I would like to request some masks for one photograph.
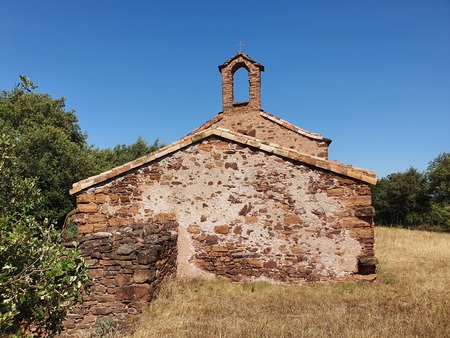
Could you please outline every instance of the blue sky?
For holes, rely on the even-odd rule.
[[[221,111],[221,78],[217,67],[235,54],[240,40],[245,44],[244,52],[266,67],[262,77],[262,109],[303,128],[332,139],[329,154],[331,159],[375,171],[380,178],[394,172],[405,171],[410,165],[424,171],[429,162],[440,153],[450,151],[450,0],[385,0],[347,1],[343,0],[251,1],[119,1],[111,0],[83,1],[40,1],[2,0],[0,8],[0,88],[9,89],[18,82],[19,74],[27,74],[38,87],[38,91],[50,93],[54,97],[66,97],[67,109],[75,109],[82,130],[88,133],[88,142],[102,148],[131,143],[140,135],[150,142],[158,138],[167,144],[177,140]]]

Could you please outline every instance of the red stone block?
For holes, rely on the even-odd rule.
[[[98,211],[98,205],[94,203],[89,203],[87,204],[78,204],[77,208],[78,212],[83,213],[94,213]]]
[[[289,225],[294,224],[299,224],[300,222],[300,216],[295,214],[289,214],[291,215],[286,215],[284,218],[284,223]]]
[[[82,203],[90,203],[94,202],[95,198],[95,196],[91,194],[87,193],[85,193],[77,196],[77,203],[81,204]]]
[[[254,216],[245,216],[245,222],[248,224],[253,224],[258,222],[258,217]]]
[[[104,273],[104,270],[102,269],[88,269],[88,274],[91,279],[94,279],[103,277]]]
[[[150,286],[147,284],[140,284],[136,285],[130,285],[117,288],[115,295],[115,299],[121,301],[129,301],[144,300],[142,301],[148,300],[149,296],[149,292]]]
[[[78,234],[82,234],[91,233],[93,232],[93,225],[91,224],[85,224],[83,225],[79,225],[77,231]]]
[[[213,146],[212,144],[206,143],[202,143],[197,146],[199,150],[210,152]]]
[[[157,214],[154,218],[156,222],[161,223],[162,223],[170,221],[176,221],[177,219],[175,213],[159,213],[161,214]]]
[[[263,263],[263,267],[270,269],[273,269],[277,267],[277,265],[276,261],[272,260],[270,260],[268,261]]]
[[[201,233],[201,229],[196,225],[190,225],[187,227],[187,231],[192,234],[199,234]]]
[[[227,252],[230,250],[225,246],[221,246],[215,245],[211,247],[212,251],[219,252]]]
[[[342,199],[343,204],[347,206],[370,206],[371,204],[371,196],[369,195],[366,195],[362,196],[358,196],[346,197]]]
[[[226,225],[215,226],[214,228],[214,232],[220,234],[225,234],[225,235],[229,233],[229,226],[225,224]]]

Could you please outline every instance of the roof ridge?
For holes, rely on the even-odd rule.
[[[342,175],[360,180],[374,185],[377,181],[375,173],[364,169],[354,167],[335,161],[313,156],[299,152],[299,151],[284,147],[278,144],[269,142],[223,128],[219,127],[217,128],[208,128],[197,133],[188,135],[181,139],[171,144],[152,153],[129,162],[102,173],[74,183],[72,188],[69,194],[74,194],[97,184],[118,176],[143,165],[160,158],[208,137],[214,135],[255,148],[286,158],[297,161]]]

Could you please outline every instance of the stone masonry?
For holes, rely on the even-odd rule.
[[[374,234],[370,184],[375,184],[377,178],[373,172],[328,160],[328,147],[332,140],[299,128],[260,109],[260,74],[265,68],[244,54],[240,53],[219,67],[223,83],[223,112],[180,140],[156,152],[101,174],[73,184],[71,194],[77,194],[77,209],[73,219],[77,225],[75,240],[79,242],[83,254],[90,266],[91,292],[84,297],[85,301],[70,314],[66,324],[68,334],[93,331],[96,319],[113,318],[124,327],[131,327],[163,280],[176,273],[179,277],[224,278],[233,281],[265,281],[273,283],[293,283],[373,280],[375,276]],[[242,66],[249,71],[250,87],[250,103],[233,103],[232,74]]]
[[[223,109],[226,113],[232,110],[234,105],[234,85],[233,76],[236,71],[241,68],[245,68],[248,72],[249,76],[249,101],[248,105],[251,110],[258,111],[261,109],[261,78],[260,73],[264,71],[264,67],[247,56],[246,54],[240,53],[227,61],[218,68],[222,75],[222,99]]]
[[[134,224],[127,226],[122,225],[112,226],[113,222],[100,224],[100,219],[92,208],[93,204],[99,206],[104,205],[106,194],[114,194],[110,191],[104,190],[98,192],[94,195],[85,194],[79,196],[79,209],[84,211],[86,221],[96,222],[96,227],[86,234],[86,228],[81,225],[76,240],[83,256],[89,267],[88,271],[90,279],[88,292],[83,295],[83,302],[74,308],[67,318],[64,324],[65,330],[61,337],[83,337],[93,332],[98,325],[98,321],[110,319],[115,326],[125,329],[132,327],[136,318],[146,308],[151,297],[163,281],[176,272],[177,240],[177,224],[170,215],[158,215],[151,224]]]

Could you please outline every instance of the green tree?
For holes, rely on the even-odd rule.
[[[148,144],[140,135],[137,140],[130,145],[121,144],[116,146],[112,149],[109,148],[105,149],[99,149],[95,148],[91,149],[91,157],[94,158],[95,166],[97,172],[102,172],[131,161],[135,159],[149,154],[159,149],[164,146],[164,144],[160,144],[158,139],[155,140],[153,144]]]
[[[1,91],[0,96],[0,128],[11,136],[16,142],[15,153],[20,160],[16,165],[16,169],[22,176],[35,179],[36,185],[41,194],[41,206],[35,209],[35,216],[40,220],[47,217],[61,226],[66,214],[74,208],[75,204],[74,198],[67,193],[74,182],[102,172],[155,151],[161,147],[158,140],[149,145],[141,136],[131,145],[119,145],[111,149],[98,149],[87,145],[87,135],[81,131],[75,111],[65,111],[65,98],[53,99],[50,95],[31,92],[37,87],[27,76],[20,76],[21,82],[9,91]]]
[[[429,182],[433,201],[442,204],[446,205],[450,205],[450,153],[442,153],[429,163],[427,171],[427,175]]]
[[[37,189],[35,180],[27,177],[23,177],[18,165],[18,161],[14,153],[15,143],[13,138],[7,134],[5,128],[0,125],[0,212],[0,218],[8,214],[14,215],[19,213],[26,209],[36,209],[40,206],[41,200],[40,195]]]
[[[393,173],[384,178],[380,179],[376,186],[373,187],[373,203],[376,210],[376,219],[378,224],[383,225],[417,226],[425,222],[431,209],[429,192],[426,176],[415,169],[411,167],[405,173]]]
[[[35,179],[42,196],[42,205],[36,212],[36,216],[40,219],[46,217],[58,221],[64,219],[65,214],[73,208],[74,202],[68,193],[72,183],[93,174],[92,159],[88,157],[88,147],[86,141],[86,134],[81,132],[75,112],[65,110],[65,98],[53,99],[50,95],[30,92],[36,88],[28,78],[21,76],[22,82],[10,91],[2,91],[0,97],[0,126],[16,141],[15,154],[20,160],[17,164],[17,169],[23,176]]]
[[[76,248],[66,249],[61,243],[60,232],[56,230],[46,220],[38,221],[32,216],[36,208],[40,208],[42,203],[35,181],[31,178],[24,177],[18,168],[20,161],[15,152],[16,140],[0,129],[0,192],[0,332],[6,335],[22,335],[28,333],[33,329],[38,334],[51,336],[60,331],[62,322],[69,308],[78,298],[87,280],[86,267]]]
[[[432,201],[432,209],[429,216],[429,224],[439,226],[450,230],[450,153],[442,153],[433,160],[430,163],[427,170],[427,177],[429,182]]]

